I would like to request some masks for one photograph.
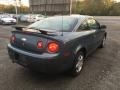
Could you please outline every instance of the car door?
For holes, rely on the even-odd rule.
[[[88,19],[88,25],[91,31],[92,29],[94,32],[93,37],[94,43],[93,44],[95,50],[98,46],[99,46],[102,41],[102,37],[103,37],[102,33],[103,33],[100,28],[100,24],[93,18],[89,18],[91,19]]]
[[[93,51],[95,47],[94,45],[95,43],[94,37],[95,33],[96,30],[90,29],[90,28],[88,24],[89,20],[88,22],[89,19],[86,20],[82,22],[82,23],[77,30],[77,32],[79,32],[81,36],[82,33],[82,44],[87,50],[88,54],[92,52],[93,52]],[[81,38],[80,36],[80,41],[79,41],[81,44]]]

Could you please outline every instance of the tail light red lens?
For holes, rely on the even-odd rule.
[[[42,49],[43,47],[43,42],[42,41],[38,41],[37,46],[38,49]]]
[[[12,35],[10,39],[11,42],[14,43],[16,38],[15,35]]]
[[[54,42],[50,42],[49,44],[48,42],[48,46],[47,49],[48,47],[48,52],[53,53],[57,53],[59,51],[59,47],[58,43]]]

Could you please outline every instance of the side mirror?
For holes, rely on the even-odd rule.
[[[108,27],[105,25],[101,25],[100,28],[102,29],[106,29]]]

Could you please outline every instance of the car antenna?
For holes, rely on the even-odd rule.
[[[44,12],[45,18],[47,15],[47,9],[46,11],[47,5],[47,0],[45,0],[45,7]]]
[[[62,35],[60,36],[63,36],[63,18],[64,10],[63,12],[64,8],[64,4],[63,3],[62,12]]]

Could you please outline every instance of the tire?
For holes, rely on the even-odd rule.
[[[2,21],[2,25],[5,25],[5,23],[6,22]]]
[[[71,71],[73,77],[75,77],[79,75],[83,67],[84,59],[85,56],[83,52],[81,51],[78,53],[77,53],[73,66],[72,70]]]
[[[106,39],[104,36],[104,40],[103,38],[101,45],[100,44],[99,48],[104,48],[105,47],[105,43]]]
[[[0,24],[1,26],[2,22],[0,19]]]

